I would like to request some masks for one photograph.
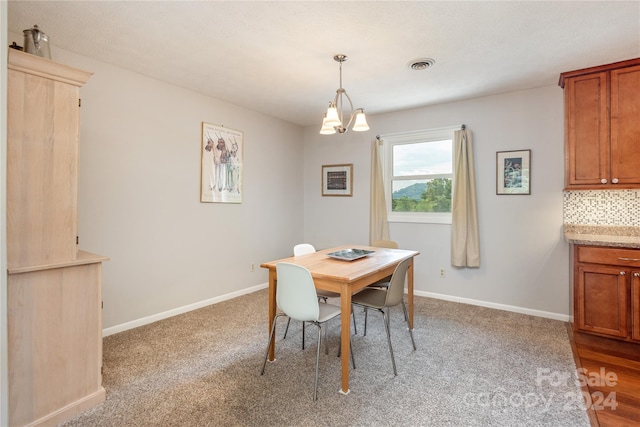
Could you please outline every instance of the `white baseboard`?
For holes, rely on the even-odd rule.
[[[108,328],[103,329],[103,337],[145,325],[177,315],[218,303],[261,290],[268,287],[268,283],[265,283],[217,297],[184,306]],[[561,314],[496,303],[429,292],[419,291],[415,291],[413,295],[455,302],[524,314],[556,320],[568,322],[571,316]]]
[[[268,283],[264,283],[248,288],[227,294],[184,306],[146,317],[111,327],[103,329],[102,333],[103,337],[145,325],[174,316],[211,305],[238,297],[244,295],[249,294],[268,287]]]
[[[414,295],[455,302],[479,306],[489,308],[512,312],[557,320],[566,322],[570,320],[569,315],[531,309],[515,306],[495,303],[479,300],[452,296],[448,295],[429,292],[418,291],[414,291]]]

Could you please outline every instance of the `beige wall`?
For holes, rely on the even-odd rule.
[[[79,167],[79,233],[81,249],[111,257],[104,265],[103,286],[103,326],[108,334],[191,308],[246,292],[267,282],[267,273],[258,266],[261,262],[290,255],[294,244],[302,240],[303,230],[300,208],[303,195],[302,175],[303,131],[300,127],[91,59],[52,47],[52,59],[95,73],[81,91],[82,96]],[[244,192],[242,204],[200,203],[201,125],[202,121],[244,131]]]
[[[513,92],[386,114],[368,116],[371,132],[326,136],[319,135],[316,128],[305,129],[305,240],[321,248],[344,243],[364,244],[368,243],[369,171],[370,141],[375,135],[465,124],[473,133],[476,165],[481,255],[481,267],[477,269],[454,269],[450,262],[450,225],[396,223],[390,224],[390,236],[404,247],[422,252],[416,259],[415,286],[417,294],[449,299],[566,320],[569,312],[569,268],[568,245],[562,238],[563,204],[564,133],[562,88],[555,86]],[[496,195],[496,151],[532,149],[531,195]],[[354,194],[352,198],[321,197],[319,180],[321,164],[354,163]],[[446,268],[446,278],[439,278],[439,268]]]

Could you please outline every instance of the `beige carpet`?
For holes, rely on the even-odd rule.
[[[357,368],[351,372],[350,395],[340,395],[340,360],[336,355],[339,333],[339,320],[331,323],[329,329],[330,355],[321,354],[318,402],[312,401],[316,340],[313,326],[307,329],[307,350],[301,351],[301,323],[292,322],[287,339],[281,340],[286,320],[280,321],[275,362],[267,364],[264,376],[259,375],[267,339],[267,291],[258,292],[104,338],[104,385],[108,394],[105,402],[67,422],[65,426],[433,426],[590,426],[577,383],[576,372],[564,322],[420,297],[416,297],[415,334],[418,351],[413,351],[400,306],[392,310],[392,337],[399,375],[394,378],[381,316],[370,311],[367,337],[362,336],[364,313],[357,309],[358,333],[352,339]]]

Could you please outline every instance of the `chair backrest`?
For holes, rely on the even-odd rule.
[[[402,301],[404,292],[404,286],[407,270],[410,264],[412,258],[409,258],[399,263],[392,276],[387,292],[385,303],[385,307],[392,307],[398,304]]]
[[[398,249],[399,247],[398,243],[394,241],[388,240],[377,240],[372,242],[371,246],[385,248]]]
[[[305,321],[317,321],[319,318],[319,307],[318,299],[313,279],[309,270],[304,267],[294,264],[281,262],[276,264],[277,279],[276,300],[278,307],[288,316],[296,320]]]
[[[303,244],[298,244],[294,246],[294,256],[298,256],[312,253],[316,252],[316,250],[314,246],[310,244],[306,243],[301,243]]]

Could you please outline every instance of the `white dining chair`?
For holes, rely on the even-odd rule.
[[[320,351],[322,340],[322,326],[328,321],[341,315],[341,307],[331,304],[319,302],[312,276],[308,269],[298,265],[289,263],[278,263],[276,267],[278,282],[276,293],[276,302],[281,312],[275,315],[269,338],[261,373],[264,374],[270,346],[275,332],[278,318],[284,316],[316,325],[318,329],[318,345],[317,349],[313,400],[317,401],[317,394]],[[325,345],[328,353],[327,329],[325,325]],[[351,357],[353,367],[355,370],[355,363],[352,350]]]
[[[294,252],[294,257],[300,256],[308,254],[315,253],[316,251],[315,247],[311,244],[307,243],[302,243],[294,246],[293,250]],[[328,298],[339,298],[341,294],[333,292],[319,289],[316,290],[318,298],[323,300],[326,304]],[[306,348],[305,347],[305,326],[303,321],[302,328],[302,349]],[[291,317],[289,318],[283,335],[283,339],[287,339],[286,338],[290,324]],[[357,333],[357,326],[355,320],[355,313],[353,316],[354,329],[354,333],[358,334]]]

